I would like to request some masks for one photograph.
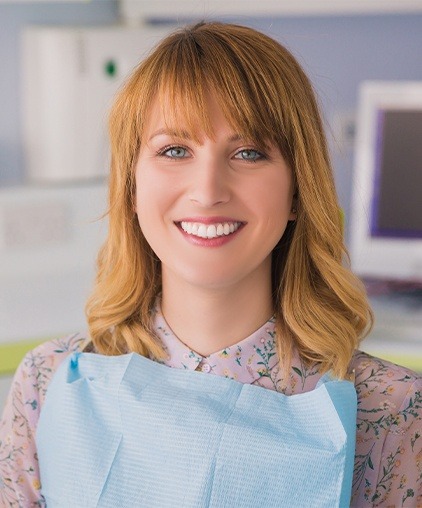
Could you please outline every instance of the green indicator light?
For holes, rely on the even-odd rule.
[[[105,70],[106,75],[107,75],[110,77],[114,77],[117,73],[117,66],[115,61],[113,60],[108,60],[105,64],[104,68]]]

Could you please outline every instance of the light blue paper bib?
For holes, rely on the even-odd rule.
[[[356,393],[352,382],[333,380],[326,374],[312,392],[289,396],[267,389],[200,372],[170,368],[134,353],[115,357],[110,357],[87,353],[75,353],[64,361],[51,382],[41,414],[36,437],[43,494],[49,508],[88,508],[101,507],[138,508],[250,508],[260,506],[267,508],[346,507],[350,502],[355,443]]]

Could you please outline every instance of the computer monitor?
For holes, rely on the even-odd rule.
[[[355,151],[355,166],[352,197],[350,248],[352,267],[356,273],[362,277],[412,281],[422,281],[422,82],[363,82],[360,88]]]

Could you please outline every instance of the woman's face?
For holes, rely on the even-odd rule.
[[[229,126],[215,98],[210,95],[208,105],[214,135],[212,139],[200,134],[200,143],[195,142],[187,135],[178,138],[166,125],[158,102],[152,105],[145,129],[136,169],[136,209],[140,226],[147,241],[161,261],[164,285],[167,281],[211,289],[226,288],[262,277],[271,277],[271,252],[282,236],[289,220],[296,219],[291,210],[294,190],[292,174],[276,145],[266,149],[242,137]]]

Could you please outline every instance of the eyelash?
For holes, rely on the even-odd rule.
[[[189,152],[188,148],[182,145],[178,145],[174,144],[176,145],[169,145],[162,148],[156,152],[158,156],[163,157],[169,160],[173,160],[182,159],[185,157],[176,158],[178,157],[172,157],[166,154],[169,150],[176,149],[182,149],[186,151],[187,152]]]
[[[182,149],[189,153],[188,148],[182,145],[178,145],[168,145],[157,151],[157,155],[165,158],[169,160],[173,160],[174,161],[178,159],[183,159],[186,157],[172,157],[166,154],[169,150],[176,149]],[[260,160],[267,160],[268,158],[266,154],[254,148],[242,148],[236,152],[234,156],[235,158],[239,154],[243,152],[256,152],[257,156],[257,159],[253,160],[244,159],[240,158],[236,158],[237,160],[241,160],[248,163],[255,163]]]
[[[268,158],[265,153],[264,153],[260,151],[255,148],[242,148],[236,152],[235,156],[243,152],[255,152],[257,155],[257,159],[250,160],[241,158],[237,159],[238,160],[242,160],[243,162],[254,163],[255,163],[261,160],[267,160]]]

